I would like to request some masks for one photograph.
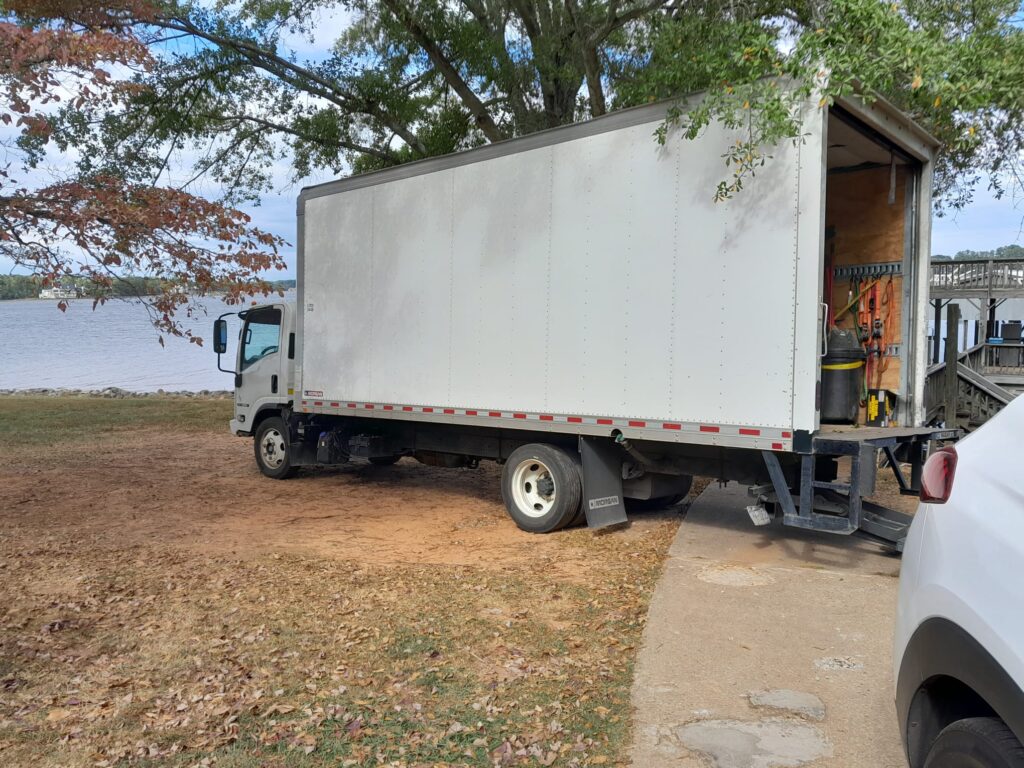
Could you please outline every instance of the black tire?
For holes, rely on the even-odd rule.
[[[296,470],[292,463],[292,451],[289,439],[287,426],[281,417],[269,417],[260,423],[254,436],[254,451],[256,462],[262,474],[273,479],[285,479],[294,475]]]
[[[576,465],[579,474],[581,485],[581,500],[576,514],[570,522],[565,527],[569,528],[583,526],[587,525],[586,515],[582,490],[582,480],[583,476],[582,463],[582,458],[578,452],[570,452],[569,455]]]
[[[982,717],[959,720],[946,727],[934,741],[926,759],[924,768],[1024,768],[1024,749],[1019,741],[1002,720],[994,717]]]
[[[581,509],[582,499],[582,476],[579,462],[568,452],[558,447],[546,444],[528,444],[516,449],[503,466],[501,484],[502,496],[509,515],[521,530],[536,533],[546,533],[556,531],[573,523]]]
[[[372,457],[368,459],[371,464],[378,466],[391,466],[398,462],[401,457],[396,455],[394,456],[384,456]]]

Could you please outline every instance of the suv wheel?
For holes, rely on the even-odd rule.
[[[928,754],[924,768],[1024,768],[1024,748],[1009,728],[998,717],[960,719],[946,727],[935,740]]]

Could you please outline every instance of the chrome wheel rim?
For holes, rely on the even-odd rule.
[[[532,518],[539,518],[549,513],[555,502],[557,490],[551,470],[540,460],[532,458],[521,461],[513,471],[511,487],[513,499],[518,509],[525,515]]]
[[[265,466],[272,469],[276,469],[282,466],[286,458],[286,445],[283,435],[276,429],[269,429],[262,437],[260,445],[260,451],[261,459]]]

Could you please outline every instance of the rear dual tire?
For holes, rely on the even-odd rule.
[[[567,527],[582,518],[582,472],[578,457],[559,447],[547,444],[528,444],[518,448],[510,455],[503,468],[501,486],[503,500],[510,516],[520,529],[534,533],[548,533]]]

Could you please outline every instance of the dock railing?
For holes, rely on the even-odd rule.
[[[971,361],[975,364],[980,364],[980,368],[973,368],[984,375],[990,376],[997,375],[1024,375],[1024,343],[1014,343],[992,344],[986,343],[977,346],[982,348],[977,361]]]
[[[959,325],[959,308],[951,304],[948,308],[948,327],[953,330],[946,340],[947,362],[936,363],[928,368],[924,396],[927,423],[943,423],[948,427],[957,427],[970,430],[984,423],[1012,401],[1014,393],[997,384],[988,377],[995,375],[1024,375],[1024,344],[1000,344],[980,343],[957,354],[956,330]]]
[[[931,262],[930,277],[930,296],[931,300],[942,299],[993,299],[1017,297],[1024,297],[1024,260],[935,260]]]

